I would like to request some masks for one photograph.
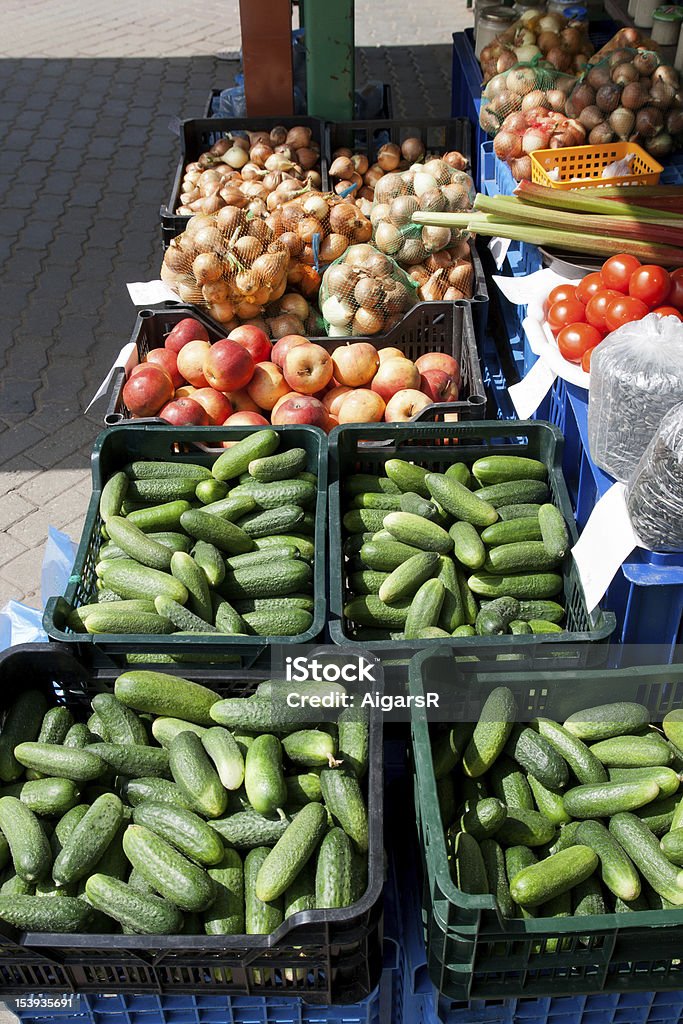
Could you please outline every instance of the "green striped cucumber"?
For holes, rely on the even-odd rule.
[[[406,601],[390,606],[381,601],[377,595],[363,595],[354,597],[344,605],[344,615],[349,621],[366,626],[393,629],[401,629],[405,624],[411,603]]]
[[[463,813],[460,818],[460,826],[461,830],[471,835],[479,841],[487,838],[495,834],[507,816],[507,806],[495,797],[489,797],[479,801],[466,801]]]
[[[288,807],[302,807],[311,802],[322,802],[322,793],[319,775],[311,772],[303,774],[287,776],[285,780],[287,791],[287,798],[286,802]]]
[[[357,778],[351,771],[337,768],[323,770],[320,775],[320,784],[325,804],[334,818],[352,840],[359,853],[367,852],[369,840],[368,811]]]
[[[68,885],[89,874],[103,855],[113,840],[123,821],[123,806],[120,799],[114,793],[106,793],[97,798],[71,833],[54,862],[52,873],[53,878],[59,885]]]
[[[196,486],[195,493],[196,498],[204,505],[210,504],[217,501],[223,500],[226,496],[228,491],[228,487],[226,483],[212,479],[199,481]]]
[[[17,784],[3,791],[3,795],[15,795],[31,810],[36,814],[42,816],[62,816],[78,802],[79,791],[74,782],[67,779],[53,777],[39,779]]]
[[[543,543],[539,541],[525,541],[505,544],[490,548],[486,559],[485,570],[495,575],[513,574],[519,572],[527,572],[542,573],[553,569],[561,562],[556,556],[549,553]]]
[[[313,623],[313,617],[310,612],[302,609],[289,607],[278,609],[263,609],[252,612],[244,612],[243,618],[248,628],[247,632],[255,635],[272,637],[281,636],[296,636],[306,633],[311,627]]]
[[[256,509],[256,502],[252,495],[243,493],[239,495],[231,494],[224,498],[212,502],[203,506],[202,511],[207,514],[216,516],[228,522],[234,522]]]
[[[541,846],[552,841],[556,832],[556,826],[538,811],[516,808],[508,810],[508,815],[499,830],[496,837],[499,842],[508,845]]]
[[[488,893],[489,889],[487,875],[484,860],[477,840],[466,832],[459,832],[455,838],[453,849],[453,862],[451,870],[454,871],[455,885],[463,892],[475,895]]]
[[[546,503],[539,508],[538,518],[544,547],[549,555],[559,560],[563,559],[569,550],[571,543],[569,534],[564,517],[558,508],[552,504]]]
[[[528,810],[534,810],[534,802],[532,793],[525,773],[520,770],[516,763],[504,755],[500,755],[492,766],[489,773],[489,778],[494,795],[511,809],[521,808]]]
[[[506,521],[501,520],[483,530],[481,534],[481,540],[490,547],[512,543],[528,541],[540,541],[542,537],[538,516],[520,518]]]
[[[283,505],[276,509],[252,513],[240,519],[236,525],[252,538],[283,534],[288,534],[302,527],[305,514],[302,508],[296,505]]]
[[[284,921],[284,903],[281,896],[268,903],[259,900],[256,894],[256,881],[260,870],[271,851],[266,847],[256,847],[247,854],[244,863],[245,914],[246,934],[269,934],[276,930]]]
[[[261,483],[252,479],[234,488],[231,495],[238,496],[245,494],[251,496],[262,510],[274,510],[285,505],[294,505],[299,506],[306,510],[315,508],[317,493],[317,483],[306,478],[299,477],[295,479],[284,480],[270,483]]]
[[[453,543],[453,556],[464,566],[471,570],[475,570],[483,566],[486,559],[486,550],[479,534],[471,522],[460,521],[453,524],[448,531]]]
[[[16,797],[6,796],[0,798],[0,828],[9,846],[15,871],[25,882],[40,882],[49,872],[52,861],[52,854],[50,844],[39,820],[29,808]]]
[[[554,825],[560,826],[569,822],[571,817],[566,808],[562,795],[547,788],[534,777],[529,775],[529,785],[533,794],[537,809]]]
[[[248,473],[257,480],[261,482],[269,482],[291,478],[305,469],[307,462],[307,455],[304,449],[295,447],[279,454],[254,459],[247,465]]]
[[[208,908],[216,897],[216,891],[214,883],[205,870],[194,864],[157,835],[142,825],[129,825],[124,833],[123,844],[127,856],[131,863],[162,897],[168,899],[182,910],[199,912]]]
[[[497,508],[499,516],[502,521],[512,521],[516,519],[523,518],[538,517],[538,513],[541,507],[540,503],[527,502],[523,502],[518,504],[500,505]]]
[[[88,931],[93,915],[93,908],[87,903],[79,898],[64,896],[57,899],[47,899],[41,896],[23,895],[1,895],[0,900],[0,918],[21,931],[28,932],[77,933]]]
[[[568,790],[564,794],[565,805],[570,815],[576,818],[593,818],[608,817],[623,811],[632,811],[654,801],[659,793],[659,788],[655,780],[645,780],[638,782],[607,782],[578,786]]]
[[[282,746],[288,759],[296,765],[308,768],[326,767],[334,763],[337,750],[335,739],[330,733],[320,729],[303,729],[287,734],[282,741]]]
[[[379,598],[388,605],[413,596],[422,585],[436,574],[440,567],[440,556],[435,552],[427,551],[413,555],[398,567],[384,580],[379,589]]]
[[[103,742],[89,745],[87,751],[96,755],[119,774],[133,778],[148,776],[156,776],[164,778],[168,778],[170,772],[169,765],[169,756],[166,750],[146,745],[118,744]]]
[[[486,838],[480,842],[480,850],[486,873],[489,892],[494,895],[501,914],[505,917],[515,917],[515,906],[511,898],[505,863],[505,856],[501,847],[494,839]]]
[[[439,617],[438,626],[451,633],[460,626],[464,625],[465,611],[455,565],[452,558],[448,556],[440,556],[438,578],[444,586],[444,598]]]
[[[567,764],[564,759],[545,738],[528,727],[519,727],[515,728],[505,751],[526,771],[549,789],[556,791],[563,789],[569,781],[569,774]]]
[[[23,765],[17,761],[14,752],[17,745],[36,740],[39,734],[43,718],[48,708],[48,700],[43,692],[31,689],[20,693],[12,703],[5,717],[0,734],[0,781],[5,782],[12,782],[23,774]]]
[[[439,521],[442,516],[437,506],[432,502],[413,492],[407,492],[400,495],[398,508],[401,511],[412,513],[429,520]]]
[[[566,762],[580,783],[587,784],[606,782],[608,778],[604,765],[593,755],[588,747],[581,740],[557,723],[549,719],[537,718],[531,723],[531,727],[536,730],[557,752]]]
[[[179,477],[196,481],[211,479],[211,471],[206,467],[200,465],[179,460],[174,462],[170,461],[136,460],[124,466],[124,471],[127,477],[132,480],[163,479],[175,479]]]
[[[680,785],[680,776],[672,769],[664,766],[656,767],[634,768],[609,768],[609,780],[615,782],[623,782],[654,781],[659,787],[661,798],[673,796],[678,790]]]
[[[421,467],[401,459],[391,459],[384,462],[384,470],[387,476],[398,488],[402,492],[414,492],[423,497],[429,498],[430,494],[426,482],[427,471]]]
[[[468,467],[463,463],[458,462],[452,464],[446,469],[445,474],[447,478],[455,480],[467,487],[471,490],[473,481],[471,473]]]
[[[605,914],[607,909],[600,881],[593,875],[583,880],[572,892],[573,916],[593,916]]]
[[[211,544],[230,555],[236,555],[251,551],[254,546],[253,540],[237,525],[219,516],[212,515],[204,509],[190,509],[182,514],[180,521],[183,529],[197,540],[201,540]]]
[[[201,619],[208,623],[212,622],[213,612],[207,579],[202,569],[189,554],[182,552],[173,552],[171,562],[171,574],[186,587],[189,597],[188,603],[191,611]]]
[[[498,514],[492,505],[478,496],[478,492],[472,492],[465,486],[454,479],[439,474],[429,473],[426,478],[426,483],[432,498],[449,513],[457,519],[470,523],[474,526],[485,528],[497,521]]]
[[[216,629],[225,633],[237,634],[246,633],[246,627],[241,615],[231,603],[219,595],[212,593],[211,598],[214,611],[214,618]]]
[[[297,815],[261,865],[256,879],[255,896],[263,902],[271,902],[284,894],[316,850],[324,835],[327,827],[327,812],[320,803],[308,803]]]
[[[170,567],[172,552],[170,548],[153,540],[127,519],[117,516],[111,516],[107,522],[107,531],[112,541],[129,557],[151,568],[167,571]]]
[[[292,560],[275,563],[266,563],[239,568],[226,573],[226,578],[220,588],[220,593],[229,600],[262,597],[275,597],[305,591],[312,585],[313,575],[310,566],[304,560]]]
[[[178,718],[211,727],[214,723],[209,713],[211,707],[218,699],[218,695],[206,687],[180,677],[156,671],[139,669],[124,672],[115,680],[114,693],[118,700],[137,711]]]
[[[244,866],[238,851],[225,847],[221,861],[215,867],[209,868],[208,874],[214,883],[217,894],[215,901],[203,916],[204,929],[207,935],[239,935],[245,933],[245,905]]]
[[[199,736],[192,732],[184,731],[173,738],[168,749],[169,762],[173,779],[186,799],[190,802],[192,809],[208,818],[220,817],[225,811],[227,806],[227,795],[216,770],[207,753]]]
[[[677,906],[683,905],[683,871],[679,870],[668,861],[662,852],[659,843],[647,826],[631,813],[618,813],[610,819],[609,830],[631,860],[642,876],[659,895]]]
[[[354,496],[351,503],[351,508],[363,508],[376,509],[390,511],[397,511],[401,510],[401,504],[402,500],[401,496],[372,492],[365,492]]]
[[[234,479],[247,470],[249,465],[252,461],[273,455],[279,446],[280,438],[276,431],[268,429],[259,429],[243,438],[221,454],[212,466],[212,474],[217,480],[226,481]]]
[[[126,779],[123,786],[123,793],[128,802],[133,808],[144,801],[162,802],[182,808],[190,809],[190,803],[176,784],[166,779],[148,776],[137,778]]]
[[[45,713],[37,739],[38,743],[49,743],[62,744],[64,741],[69,730],[74,723],[73,716],[67,707],[61,706],[51,708]]]
[[[188,593],[183,584],[167,573],[141,565],[133,560],[125,559],[117,559],[104,570],[102,578],[106,586],[125,599],[153,599],[160,593],[183,604],[188,600]],[[88,618],[97,613],[94,611]],[[116,608],[113,602],[111,608]]]
[[[158,596],[155,600],[155,607],[159,616],[172,624],[174,630],[186,632],[205,633],[220,632],[217,628],[211,625],[206,619],[202,618],[186,607],[164,596]]]
[[[257,737],[248,749],[245,762],[245,786],[249,801],[255,811],[263,815],[272,814],[285,805],[287,793],[282,764],[282,744],[274,735],[264,734]]]
[[[122,744],[147,745],[148,741],[147,731],[144,724],[137,714],[119,701],[113,694],[101,693],[93,697],[91,703],[92,708],[104,725],[108,739],[113,743]]]
[[[400,494],[401,490],[391,479],[383,477],[378,477],[372,474],[358,473],[349,476],[343,482],[345,492],[351,496],[354,496],[359,493],[373,491],[377,493],[387,493]]]
[[[384,518],[383,526],[397,541],[414,546],[424,551],[432,551],[441,554],[449,554],[453,547],[453,542],[447,531],[437,524],[410,513],[402,512],[391,512]]]
[[[106,763],[92,751],[83,749],[71,749],[60,745],[26,742],[18,745],[15,749],[15,754],[19,762],[27,767],[46,775],[69,779],[75,782],[86,782],[98,778],[106,771]]]
[[[245,771],[244,758],[239,746],[230,732],[218,725],[204,731],[201,737],[202,745],[215,767],[218,775],[223,786],[229,791],[237,790],[243,785]]]
[[[607,767],[633,767],[666,766],[673,760],[673,754],[667,743],[659,734],[653,732],[640,736],[618,736],[592,744],[590,748],[592,753]]]
[[[290,821],[286,817],[273,819],[262,815],[252,809],[237,812],[223,818],[210,820],[208,824],[222,837],[225,842],[238,849],[247,850],[262,846],[273,846],[285,831]]]
[[[512,691],[505,687],[498,687],[489,694],[482,708],[471,739],[463,755],[462,763],[465,774],[473,779],[485,774],[502,752],[509,738],[517,712],[517,707]]]
[[[420,553],[419,548],[392,539],[386,540],[379,540],[375,538],[362,545],[359,556],[362,563],[368,569],[385,572],[391,572],[402,565],[410,558]]]
[[[222,554],[216,546],[205,541],[198,540],[192,549],[191,554],[195,562],[204,574],[207,584],[212,587],[216,587],[225,579],[226,565],[225,560]]]
[[[428,579],[418,590],[412,600],[406,618],[404,628],[404,635],[406,639],[416,639],[426,627],[437,626],[445,596],[445,589],[443,583],[438,579]]]
[[[128,489],[129,479],[125,472],[119,470],[107,480],[102,489],[99,502],[99,513],[106,526],[110,517],[120,516],[122,505]]]
[[[299,912],[316,909],[316,898],[315,883],[316,873],[314,861],[310,859],[287,889],[284,895],[284,917],[288,918]]]
[[[390,573],[383,573],[372,570],[364,570],[351,573],[348,579],[348,587],[351,594],[360,595],[374,594],[378,595],[382,586],[390,577]]]
[[[576,845],[524,869],[516,874],[510,881],[510,892],[514,902],[527,906],[537,906],[569,891],[593,874],[598,864],[598,858],[594,851],[587,846]]]
[[[341,711],[337,721],[338,733],[338,741],[337,758],[343,763],[346,768],[350,768],[356,774],[357,778],[362,778],[367,772],[369,752],[369,716],[367,709],[348,707]]]
[[[354,893],[353,877],[354,871],[354,855],[351,840],[343,829],[334,826],[322,840],[318,854],[315,881],[316,908],[321,909],[341,908],[352,904]]]
[[[221,838],[213,829],[194,812],[162,802],[144,801],[134,808],[133,819],[134,824],[144,826],[168,842],[191,860],[204,866],[215,866],[222,860],[224,848]]]
[[[125,928],[136,934],[177,934],[182,928],[183,923],[182,914],[173,903],[151,894],[142,893],[123,881],[101,873],[96,873],[86,880],[85,894],[90,904],[96,909],[117,921]]]
[[[627,902],[637,899],[641,890],[640,878],[630,859],[617,840],[602,823],[594,820],[584,820],[576,828],[576,838],[579,843],[593,849],[599,859],[601,876],[604,885],[618,898]]]
[[[667,859],[672,863],[678,866],[683,865],[683,828],[677,828],[672,830],[663,836],[660,841],[660,846]]]
[[[548,487],[545,482],[533,479],[521,479],[512,481],[506,481],[485,486],[475,492],[481,499],[496,508],[512,504],[541,504],[547,502],[549,497]]]
[[[547,477],[547,469],[544,463],[528,457],[505,455],[483,456],[472,464],[472,474],[482,486],[497,484],[502,482],[522,480],[536,480],[545,481]]]
[[[596,706],[573,713],[564,721],[564,728],[580,739],[591,743],[637,732],[648,725],[650,720],[650,711],[643,705],[630,702],[617,702]]]

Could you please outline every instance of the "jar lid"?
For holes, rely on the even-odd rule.
[[[483,19],[488,19],[495,22],[506,23],[517,20],[517,15],[511,7],[497,6],[487,6],[482,8],[479,14],[479,22]]]
[[[653,19],[664,22],[668,22],[670,23],[683,21],[683,7],[679,6],[663,6],[655,9],[653,13]]]
[[[565,9],[564,15],[571,20],[586,20],[588,15],[587,7],[579,6],[573,6]]]

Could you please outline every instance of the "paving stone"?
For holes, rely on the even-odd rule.
[[[4,530],[21,520],[35,512],[35,504],[20,496],[17,492],[13,491],[5,495],[0,502],[0,530]]]
[[[19,555],[10,561],[3,563],[0,567],[0,578],[7,584],[12,585],[15,589],[14,597],[21,600],[27,591],[32,593],[36,580],[39,580],[42,566],[44,541],[48,535],[46,527],[43,539],[43,544],[23,550]]]
[[[76,448],[86,439],[87,435],[86,429],[79,416],[53,432],[50,437],[46,438],[40,443],[34,446],[31,452],[31,458],[45,468],[49,467],[71,455]]]

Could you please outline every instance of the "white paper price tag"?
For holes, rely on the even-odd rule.
[[[556,379],[556,373],[540,358],[533,366],[527,375],[518,383],[509,387],[509,394],[520,419],[527,419],[536,411]]]
[[[488,247],[493,256],[497,269],[501,270],[511,243],[510,239],[495,237],[488,242]]]
[[[615,483],[597,503],[578,541],[572,551],[582,584],[589,613],[599,604],[613,578],[621,565],[638,543],[627,509],[625,483]]]
[[[124,368],[127,377],[132,367],[138,364],[138,352],[136,342],[130,342],[121,349],[115,361],[84,412],[88,412],[92,405],[107,392],[114,374],[118,368]]]
[[[160,280],[145,282],[128,283],[127,286],[131,300],[135,306],[145,306],[152,305],[166,301],[179,301],[179,297],[170,287]]]

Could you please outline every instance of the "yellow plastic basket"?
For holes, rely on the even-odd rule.
[[[592,187],[623,185],[658,185],[663,167],[638,144],[629,142],[614,143],[538,150],[531,153],[532,181],[556,189],[570,190],[588,187],[588,178]],[[631,164],[632,173],[619,177],[601,178],[604,167],[632,153],[636,154]],[[559,180],[555,180],[547,173],[559,167]]]

